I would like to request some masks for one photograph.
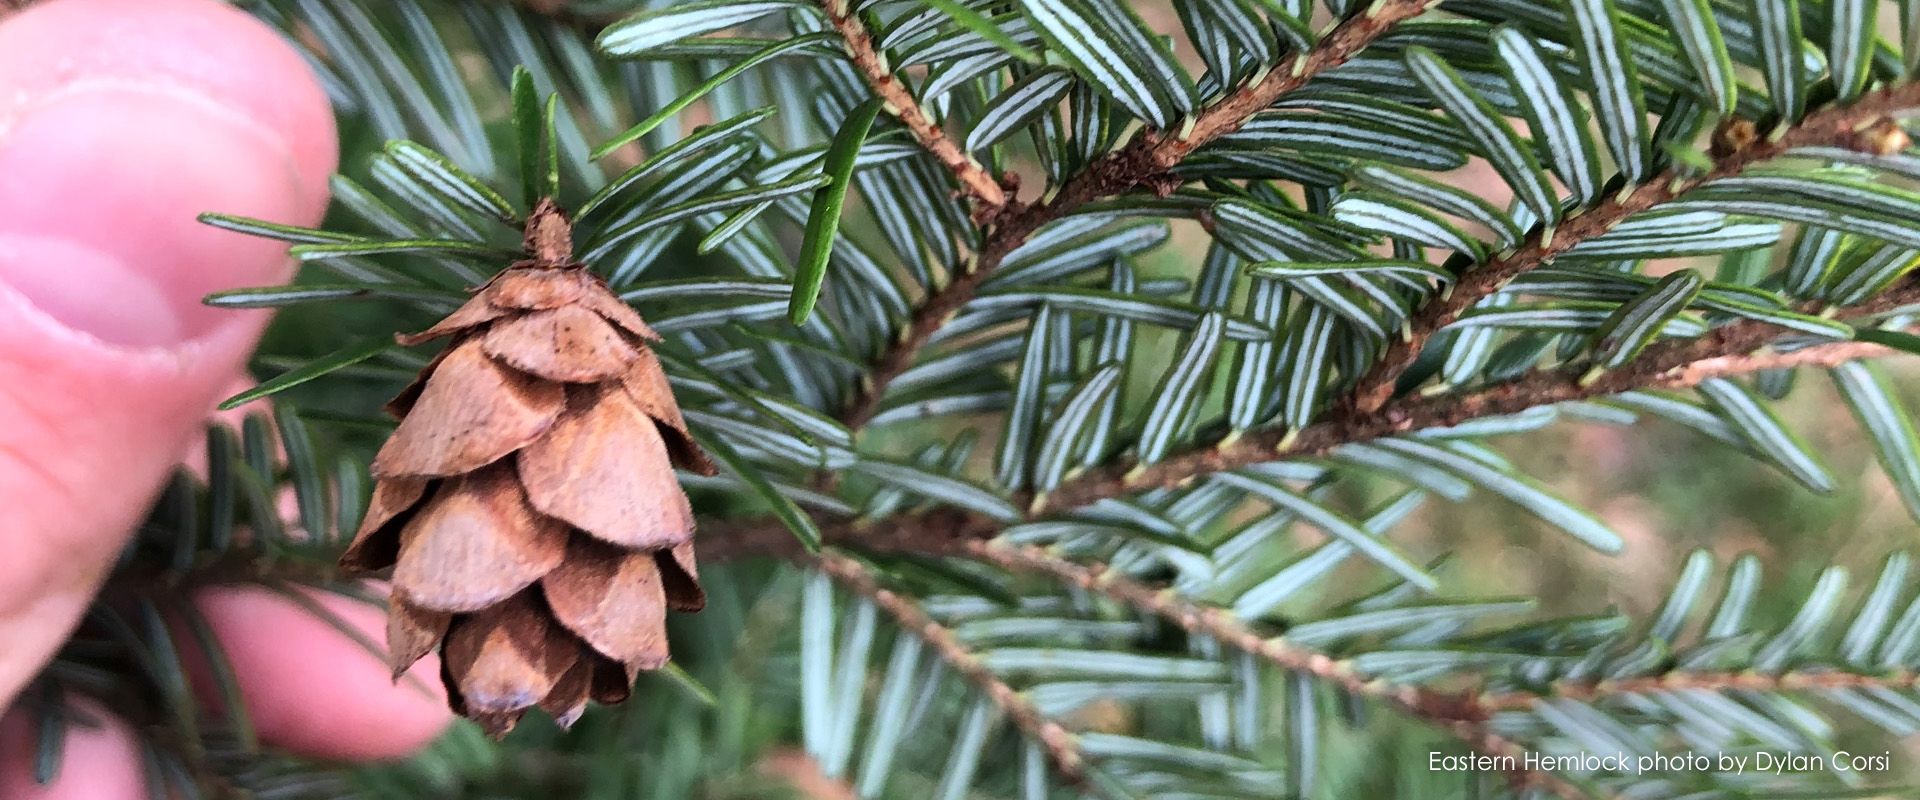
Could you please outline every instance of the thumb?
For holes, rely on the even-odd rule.
[[[0,21],[0,553],[0,707],[6,703],[68,633],[136,520],[253,346],[267,317],[204,308],[199,298],[217,289],[281,282],[289,270],[282,246],[198,225],[195,215],[213,210],[302,225],[318,220],[338,153],[327,100],[301,58],[273,31],[241,12],[211,0],[54,0]]]

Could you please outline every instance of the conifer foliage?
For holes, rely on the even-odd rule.
[[[1643,423],[1733,455],[1813,494],[1859,495],[1864,470],[1832,465],[1788,395],[1830,399],[1822,427],[1848,417],[1898,504],[1920,515],[1920,438],[1886,362],[1920,350],[1920,158],[1908,133],[1920,104],[1920,7],[1903,0],[573,0],[260,0],[245,5],[305,48],[338,108],[346,154],[326,227],[305,230],[209,213],[208,224],[285,241],[306,268],[292,286],[237,288],[207,298],[214,306],[284,308],[256,363],[275,417],[210,431],[207,476],[180,476],[152,512],[87,625],[33,687],[43,772],[58,769],[66,696],[85,695],[138,723],[159,797],[763,797],[795,752],[836,795],[869,798],[1755,798],[1896,796],[1913,767],[1893,743],[1920,730],[1920,588],[1904,551],[1805,569],[1718,547],[1684,556],[1665,595],[1633,615],[1586,597],[1500,595],[1502,565],[1462,563],[1431,523],[1470,512],[1531,520],[1542,557],[1683,552],[1660,531],[1631,536],[1564,492],[1563,475],[1530,472],[1518,433]],[[218,646],[181,597],[203,584],[254,583],[299,601],[307,587],[367,597],[353,577],[392,566],[389,648],[366,642],[399,670],[437,648],[455,708],[475,719],[408,764],[351,770],[288,761],[257,744]],[[208,664],[223,703],[197,696],[186,663]],[[1747,755],[1652,769],[1639,758]]]

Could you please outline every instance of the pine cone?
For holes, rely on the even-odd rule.
[[[672,467],[713,475],[713,467],[691,439],[657,359],[646,344],[660,338],[583,265],[571,261],[571,225],[552,201],[543,201],[527,223],[529,260],[516,263],[481,287],[470,301],[424,333],[397,337],[405,345],[451,336],[452,341],[387,408],[402,421],[371,465],[377,484],[366,518],[340,564],[355,573],[394,567],[387,636],[395,678],[442,643],[442,676],[452,708],[499,737],[537,704],[565,728],[577,720],[589,699],[611,705],[627,699],[638,671],[661,668],[668,661],[665,610],[699,611],[704,604],[692,547],[693,517]]]

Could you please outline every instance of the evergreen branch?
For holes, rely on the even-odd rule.
[[[1518,249],[1467,270],[1449,293],[1438,295],[1418,310],[1406,324],[1405,335],[1395,340],[1352,389],[1340,416],[1363,417],[1379,412],[1395,392],[1396,384],[1433,336],[1472,306],[1522,274],[1544,264],[1578,244],[1601,235],[1629,217],[1675,199],[1704,184],[1739,174],[1749,167],[1778,156],[1793,148],[1814,145],[1836,146],[1882,154],[1903,149],[1905,136],[1890,121],[1892,114],[1920,106],[1920,82],[1910,82],[1808,115],[1796,124],[1765,137],[1757,136],[1751,122],[1730,117],[1715,136],[1716,153],[1710,170],[1692,176],[1672,168],[1635,188],[1616,194],[1590,209],[1571,215],[1556,226],[1545,226],[1532,233]]]
[[[1089,471],[1041,498],[1034,507],[1036,516],[1088,505],[1099,500],[1153,488],[1174,488],[1201,476],[1281,459],[1320,456],[1336,447],[1426,429],[1456,425],[1472,419],[1515,413],[1539,406],[1605,396],[1642,388],[1687,388],[1711,377],[1802,365],[1831,365],[1844,355],[1868,351],[1861,342],[1841,342],[1762,356],[1751,354],[1773,342],[1782,329],[1760,320],[1739,320],[1715,328],[1701,338],[1654,343],[1629,365],[1584,382],[1585,365],[1535,372],[1465,394],[1448,393],[1398,398],[1369,413],[1339,415],[1297,431],[1270,429],[1180,453],[1149,466],[1130,468],[1123,464]],[[1920,300],[1920,281],[1909,279],[1864,304],[1836,312],[1839,319],[1858,318]]]
[[[1171,591],[1145,586],[1099,564],[1083,565],[1060,558],[1039,547],[1010,545],[998,542],[972,542],[966,552],[1011,571],[1038,573],[1161,617],[1193,635],[1210,637],[1223,646],[1244,652],[1281,669],[1304,673],[1353,695],[1378,700],[1406,716],[1426,722],[1453,735],[1475,751],[1498,758],[1513,757],[1516,763],[1525,763],[1525,747],[1486,728],[1484,707],[1473,697],[1368,678],[1353,669],[1352,663],[1278,637],[1264,637],[1223,609],[1204,605]],[[1517,789],[1537,788],[1570,800],[1592,797],[1587,791],[1554,774],[1535,770],[1522,770],[1507,776]]]
[[[973,298],[982,284],[995,272],[1003,260],[1042,227],[1099,198],[1119,194],[1143,185],[1170,190],[1168,171],[1201,146],[1244,125],[1252,115],[1324,71],[1343,64],[1394,25],[1421,13],[1438,0],[1374,0],[1363,12],[1338,25],[1305,54],[1296,54],[1201,112],[1178,135],[1169,137],[1146,131],[1115,152],[1110,153],[1061,185],[1046,202],[1029,205],[1008,203],[997,217],[985,220],[994,226],[976,257],[963,266],[947,286],[933,291],[915,310],[898,339],[876,358],[854,401],[839,418],[850,428],[859,429],[874,416],[889,384],[911,365],[932,335]]]
[[[1151,132],[1129,145],[1119,156],[1122,161],[1137,161],[1152,165],[1157,170],[1134,181],[1136,185],[1173,168],[1200,147],[1245,125],[1253,116],[1323,72],[1343,64],[1395,25],[1440,4],[1440,0],[1372,0],[1363,10],[1331,30],[1304,54],[1296,53],[1200,113],[1180,135],[1167,139]]]
[[[1544,406],[1650,388],[1685,389],[1713,377],[1729,377],[1767,370],[1806,366],[1823,367],[1895,352],[1883,346],[1857,341],[1834,342],[1783,352],[1758,352],[1776,339],[1781,329],[1763,321],[1743,320],[1725,324],[1696,339],[1666,341],[1649,346],[1633,363],[1583,383],[1585,365],[1536,372],[1469,392],[1397,398],[1373,414],[1326,420],[1294,433],[1276,429],[1253,432],[1237,439],[1191,449],[1144,468],[1117,465],[1086,472],[1036,499],[1031,516],[1039,517],[1154,488],[1173,488],[1212,474],[1277,460],[1321,456],[1337,447]],[[870,522],[842,521],[821,525],[824,542],[856,546],[874,551],[948,555],[964,553],[977,542],[995,537],[1004,525],[985,516],[946,507]],[[782,525],[762,519],[708,521],[702,528],[700,558],[717,561],[753,555],[798,556],[798,544]],[[1861,318],[1920,301],[1920,279],[1908,278],[1866,304],[1837,311],[1837,319]]]
[[[885,104],[885,110],[905,125],[917,141],[956,177],[964,193],[976,200],[975,219],[989,219],[1009,203],[1010,199],[1001,185],[924,111],[906,85],[893,75],[884,55],[876,49],[875,42],[847,0],[822,0],[822,6],[830,23],[842,39],[851,63]]]
[[[906,84],[894,76],[885,57],[848,0],[822,0],[821,7],[828,21],[841,39],[852,66],[883,101],[885,110],[900,121],[917,141],[955,176],[963,193],[976,201],[975,215],[980,219],[988,219],[1008,205],[1011,199],[1000,183],[943,129],[920,105]],[[626,16],[622,14],[585,14],[571,9],[569,0],[514,0],[529,10],[593,34]]]
[[[1007,715],[1021,732],[1044,749],[1060,775],[1069,783],[1080,783],[1084,777],[1084,758],[1072,732],[1045,715],[1022,693],[1014,689],[990,670],[973,650],[960,641],[951,629],[932,619],[917,602],[880,586],[865,567],[853,559],[828,552],[821,555],[816,564],[817,568],[852,591],[863,596],[893,617],[898,625],[928,643],[949,666],[962,675]]]
[[[1481,714],[1528,710],[1549,697],[1570,699],[1585,703],[1595,703],[1614,696],[1639,695],[1690,690],[1721,692],[1736,690],[1775,693],[1779,692],[1872,689],[1912,690],[1920,686],[1920,673],[1905,669],[1881,674],[1863,674],[1840,672],[1791,672],[1773,675],[1750,672],[1676,672],[1655,676],[1594,682],[1555,682],[1540,692],[1516,691],[1485,694],[1469,703]]]
[[[1217,639],[1222,645],[1253,655],[1279,668],[1305,673],[1355,696],[1380,699],[1418,718],[1454,721],[1476,721],[1485,717],[1475,713],[1474,698],[1371,679],[1355,671],[1350,661],[1335,658],[1317,650],[1274,637],[1263,637],[1224,609],[1203,605],[1172,591],[1157,589],[1138,583],[1101,564],[1081,564],[1067,560],[1036,546],[1018,546],[997,541],[969,542],[967,553],[1011,571],[1043,574],[1063,582],[1162,617],[1190,633]]]

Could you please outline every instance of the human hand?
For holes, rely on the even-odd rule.
[[[198,225],[198,212],[217,211],[294,224],[313,224],[323,213],[338,149],[326,98],[302,60],[277,34],[241,12],[211,0],[52,0],[0,20],[0,555],[0,710],[5,707],[69,634],[171,467],[197,438],[212,406],[237,378],[266,321],[265,313],[210,310],[199,299],[212,290],[283,282],[290,272],[283,246]],[[196,598],[223,643],[263,740],[324,758],[387,758],[416,749],[445,727],[443,701],[408,685],[392,686],[384,666],[322,622],[264,591],[225,590]],[[60,779],[45,789],[33,786],[25,714],[0,721],[0,798],[130,798],[142,796],[139,759],[124,723],[73,731]],[[379,610],[329,597],[338,613],[380,635]]]

